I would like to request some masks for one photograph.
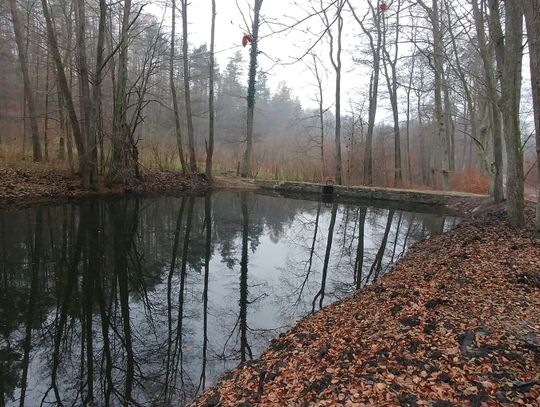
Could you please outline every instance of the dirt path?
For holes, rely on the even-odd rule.
[[[419,243],[377,284],[367,288],[345,301],[331,305],[303,319],[292,329],[272,342],[259,360],[242,365],[223,378],[216,388],[207,391],[191,406],[335,406],[479,406],[540,405],[540,240],[528,231],[517,231],[507,225],[500,211],[483,216],[481,220],[467,221],[451,232]]]

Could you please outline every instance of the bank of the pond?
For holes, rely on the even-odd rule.
[[[464,201],[478,201],[489,197],[485,195],[455,191],[421,190],[411,188],[407,189],[386,187],[362,186],[339,185],[302,182],[279,181],[255,180],[255,185],[263,189],[291,193],[315,194],[319,195],[323,194],[336,196],[342,198],[350,198],[364,200],[384,200],[401,203],[413,203],[425,205],[452,205]]]
[[[464,222],[452,231],[419,243],[376,284],[339,303],[335,303],[301,320],[290,330],[273,341],[259,359],[242,365],[222,378],[215,388],[207,390],[191,406],[247,406],[254,405],[277,406],[328,405],[361,406],[455,406],[540,405],[540,240],[530,231],[515,230],[507,224],[501,210]]]
[[[111,187],[99,180],[96,190],[91,191],[82,189],[80,177],[72,175],[68,170],[51,168],[39,165],[29,165],[23,168],[0,167],[0,209],[25,207],[36,204],[54,203],[93,196],[99,196],[118,195],[128,193],[159,194],[172,194],[183,191],[194,190],[202,190],[208,188],[209,184],[205,177],[198,175],[184,176],[176,172],[158,171],[148,171],[144,173],[143,178],[139,184],[129,190],[119,185]]]

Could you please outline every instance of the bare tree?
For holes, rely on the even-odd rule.
[[[104,75],[105,61],[104,51],[105,47],[105,36],[107,13],[107,5],[106,0],[99,0],[99,6],[100,10],[99,14],[98,33],[96,48],[96,54],[95,69],[92,84],[92,98],[89,115],[90,122],[88,128],[87,146],[89,157],[90,184],[94,182],[97,176],[98,166],[98,156],[97,143],[99,135],[102,131],[101,126],[102,120],[101,116],[102,102],[102,96],[101,87]]]
[[[407,165],[408,172],[409,182],[412,186],[413,180],[413,176],[411,164],[411,145],[410,141],[411,127],[411,92],[413,92],[413,82],[416,63],[416,56],[414,53],[410,58],[409,68],[408,71],[409,75],[408,79],[408,83],[405,89],[407,102],[406,113],[406,143]],[[414,19],[411,25],[411,40],[413,43],[416,42],[416,29],[414,26]]]
[[[329,54],[330,60],[335,72],[335,147],[336,151],[335,166],[335,181],[338,185],[343,183],[342,174],[341,139],[341,79],[342,63],[341,59],[342,47],[342,42],[343,22],[342,11],[345,1],[343,0],[337,0],[335,3],[335,16],[331,22],[328,16],[328,7],[324,7],[322,0],[320,0],[320,7],[322,11],[322,17],[326,32],[329,38]],[[336,39],[332,31],[332,25],[337,22],[337,28]]]
[[[502,130],[500,120],[500,113],[497,102],[499,97],[496,85],[496,81],[492,61],[490,55],[490,49],[486,40],[486,36],[484,26],[484,17],[480,10],[478,0],[472,0],[473,13],[476,29],[476,33],[478,45],[484,71],[485,90],[489,106],[491,126],[490,126],[492,135],[494,152],[494,162],[488,167],[492,181],[492,193],[496,201],[500,202],[504,199],[503,190],[502,167]],[[470,109],[471,119],[471,125],[475,126],[474,110],[471,103]],[[475,127],[473,129],[473,137],[476,137]],[[468,101],[471,97],[469,91],[467,94]]]
[[[187,172],[187,165],[185,161],[185,155],[184,157],[182,134],[180,124],[180,118],[176,87],[174,79],[174,66],[175,50],[176,16],[176,1],[172,0],[172,14],[171,31],[170,50],[169,71],[169,75],[171,94],[174,119],[175,131],[178,153],[182,171],[185,175]]]
[[[86,165],[85,174],[86,182],[90,188],[94,187],[97,174],[97,151],[96,147],[97,133],[98,111],[100,104],[101,93],[100,89],[101,81],[101,66],[103,59],[104,30],[106,15],[106,4],[100,4],[100,25],[101,33],[98,33],[98,42],[96,56],[96,70],[93,82],[93,101],[90,92],[90,76],[87,59],[86,30],[86,21],[85,0],[77,0],[75,3],[77,11],[76,14],[76,35],[77,43],[76,50],[77,54],[80,100],[79,104],[80,108],[80,114],[81,130],[83,139],[86,144]]]
[[[184,75],[184,88],[186,116],[188,137],[189,161],[189,170],[194,173],[197,172],[197,167],[195,147],[192,110],[191,97],[191,82],[188,49],[188,23],[187,14],[188,0],[181,0],[182,8],[183,44],[182,42]]]
[[[317,103],[318,111],[317,117],[318,121],[318,126],[320,141],[321,177],[321,181],[324,181],[325,175],[325,166],[324,143],[325,135],[324,114],[328,109],[324,109],[324,104],[323,79],[320,72],[319,67],[318,59],[314,53],[312,53],[313,66],[310,68],[314,75],[317,83],[317,94],[315,98]]]
[[[214,51],[215,43],[215,28],[216,6],[215,0],[212,0],[211,34],[209,60],[209,93],[208,97],[209,119],[209,133],[206,163],[206,175],[210,180],[212,177],[212,166],[214,146],[215,118],[214,93],[215,59]]]
[[[26,103],[30,117],[30,122],[33,151],[33,161],[42,161],[42,155],[38,129],[34,95],[35,94],[31,83],[28,68],[28,64],[21,23],[19,19],[16,0],[9,0],[12,19],[17,47],[19,60],[23,76],[24,90]]]
[[[54,27],[47,0],[41,0],[44,15],[46,23],[47,34],[49,46],[55,64],[57,79],[64,105],[67,111],[71,127],[77,148],[79,160],[79,170],[81,173],[84,188],[88,188],[90,179],[88,174],[86,149],[85,144],[73,101],[72,94],[68,83],[58,45],[56,34]]]
[[[398,92],[397,73],[398,51],[400,25],[399,24],[399,16],[401,8],[401,1],[398,0],[396,5],[395,22],[394,30],[395,34],[393,47],[394,47],[392,57],[388,50],[390,44],[387,44],[388,18],[382,17],[383,27],[382,33],[383,41],[382,49],[383,53],[383,66],[393,115],[394,127],[394,186],[400,186],[403,181],[401,159],[401,146],[400,133],[399,114],[397,90]]]
[[[536,141],[537,163],[538,174],[537,197],[536,217],[535,226],[536,230],[540,233],[540,2],[532,0],[524,0],[523,4],[525,12],[525,20],[527,31],[530,55],[531,86],[532,86]]]
[[[128,178],[129,165],[129,149],[127,119],[128,100],[127,89],[127,78],[128,74],[127,67],[128,62],[129,30],[129,18],[131,10],[131,0],[126,0],[123,7],[121,26],[120,46],[117,64],[114,104],[112,138],[112,156],[110,172],[110,180],[114,182],[122,181],[126,182]]]
[[[434,112],[437,129],[437,137],[442,153],[442,169],[443,189],[446,191],[450,189],[449,174],[448,134],[446,113],[443,107],[442,94],[444,67],[444,48],[443,33],[441,29],[440,13],[439,8],[439,0],[432,0],[432,6],[430,7],[422,0],[418,0],[418,2],[428,15],[432,30],[433,40],[432,65],[434,73],[434,90],[435,108]]]
[[[246,147],[243,159],[243,163],[241,173],[242,177],[249,177],[250,172],[253,144],[254,110],[255,106],[257,65],[258,48],[260,17],[260,11],[262,6],[263,0],[254,0],[253,19],[251,30],[251,44],[249,70],[248,79],[247,102],[247,122],[246,143]]]
[[[44,159],[45,161],[49,161],[48,135],[50,114],[49,106],[50,108],[50,63],[50,54],[47,48],[46,67],[45,92],[45,115],[43,135]]]
[[[373,137],[375,126],[375,119],[377,111],[381,53],[382,44],[381,15],[378,11],[377,7],[373,5],[372,0],[368,0],[369,12],[362,18],[359,17],[348,0],[348,4],[352,12],[354,17],[368,38],[372,59],[372,71],[370,79],[369,92],[369,104],[368,123],[365,146],[363,171],[364,183],[371,185],[373,182],[373,159],[372,155]],[[370,12],[374,26],[373,33],[365,24],[365,20]]]
[[[523,161],[523,151],[519,118],[521,87],[521,75],[522,59],[523,11],[520,3],[504,1],[505,23],[505,31],[503,36],[499,6],[499,0],[489,0],[490,10],[490,26],[495,45],[495,51],[501,86],[501,97],[498,102],[502,112],[507,160],[507,209],[510,223],[518,227],[525,225],[524,208],[524,184]]]

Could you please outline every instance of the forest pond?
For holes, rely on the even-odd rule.
[[[445,215],[333,202],[327,203],[248,192],[222,191],[205,196],[93,199],[78,203],[0,212],[0,324],[0,405],[128,405],[160,406],[184,404],[203,388],[213,385],[223,372],[260,355],[272,339],[303,316],[345,296],[378,277],[415,242],[453,227],[459,220]]]

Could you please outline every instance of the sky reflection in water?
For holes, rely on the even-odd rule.
[[[267,347],[268,341],[304,315],[341,298],[383,274],[414,242],[452,227],[458,220],[437,215],[369,207],[291,199],[245,192],[222,191],[205,197],[87,200],[78,204],[0,212],[1,322],[0,353],[0,405],[47,405],[110,405],[123,405],[128,399],[134,405],[178,405],[192,398],[201,389],[212,385],[224,371],[257,356]]]

